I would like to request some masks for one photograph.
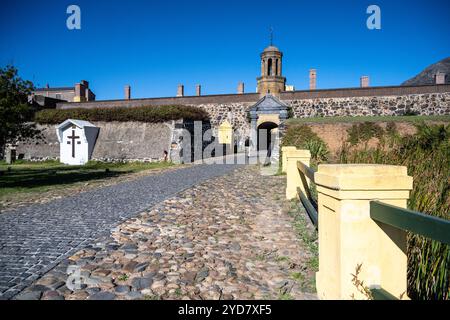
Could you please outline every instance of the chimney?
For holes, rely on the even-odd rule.
[[[81,92],[81,84],[77,83],[75,85],[75,96],[80,96]]]
[[[124,92],[125,100],[130,100],[131,98],[131,87],[130,85],[126,85],[124,88]]]
[[[445,84],[446,80],[446,74],[442,72],[437,72],[437,74],[435,76],[435,84],[439,85],[441,84]]]
[[[184,95],[184,85],[180,84],[179,83],[177,90],[177,97],[183,97]]]
[[[89,84],[88,81],[84,80],[81,80],[81,84],[86,88],[89,88]]]
[[[360,87],[365,88],[365,87],[369,87],[369,76],[361,76],[360,81]]]
[[[237,91],[238,94],[244,94],[244,84],[243,82],[239,82],[238,84]]]
[[[201,96],[201,86],[202,85],[198,84],[196,86],[196,96]]]
[[[86,88],[84,83],[76,83],[75,85],[75,89],[74,102],[82,102],[86,101]]]
[[[317,75],[316,73],[316,69],[310,69],[309,72],[309,86],[310,90],[316,90],[316,79]]]

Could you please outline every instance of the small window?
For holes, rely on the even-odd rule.
[[[77,144],[81,144],[80,140],[79,142],[78,140]]]
[[[72,143],[70,141],[66,141],[68,142],[66,143],[70,145]]]

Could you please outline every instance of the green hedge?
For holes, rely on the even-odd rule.
[[[42,124],[58,124],[68,119],[76,119],[90,121],[101,121],[110,122],[114,121],[125,122],[135,121],[140,122],[149,122],[154,123],[180,119],[193,120],[206,120],[209,118],[207,113],[202,109],[190,106],[146,106],[142,107],[122,107],[96,108],[88,109],[84,108],[64,109],[47,109],[39,111],[35,115],[35,122]]]

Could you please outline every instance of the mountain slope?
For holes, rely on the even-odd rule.
[[[414,77],[402,83],[402,85],[419,85],[434,84],[435,82],[434,76],[438,71],[446,74],[447,75],[446,79],[446,83],[450,84],[450,57],[448,57],[436,63],[431,65],[426,68],[420,73]]]

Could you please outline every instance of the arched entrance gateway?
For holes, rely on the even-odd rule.
[[[267,94],[254,105],[250,108],[251,130],[250,152],[249,156],[253,157],[257,155],[262,163],[278,163],[279,157],[279,149],[280,139],[279,134],[283,129],[285,120],[287,119],[288,114],[287,110],[288,106],[271,94]]]
[[[258,133],[257,138],[257,150],[260,151],[270,151],[273,141],[272,135],[275,133],[275,129],[279,127],[276,123],[269,121],[262,123],[258,125],[257,129]]]

